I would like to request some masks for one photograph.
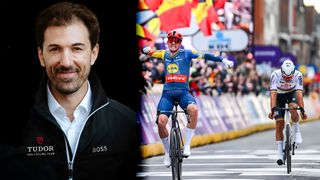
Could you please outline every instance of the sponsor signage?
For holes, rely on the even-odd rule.
[[[248,45],[248,36],[246,32],[240,29],[236,29],[238,30],[230,30],[214,31],[212,35],[213,36],[204,36],[203,33],[199,32],[192,38],[192,43],[195,49],[199,51],[207,51],[211,50],[226,51],[240,51],[245,49]]]
[[[277,46],[269,46],[257,45],[253,47],[253,51],[254,57],[257,63],[258,64],[265,63],[269,63],[274,67],[280,67],[283,62],[285,59],[289,59],[293,61],[293,62],[295,65],[297,61],[295,57],[295,56],[290,53],[283,53],[279,47]]]

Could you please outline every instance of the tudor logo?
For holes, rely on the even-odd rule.
[[[42,145],[44,141],[44,137],[42,136],[38,136],[37,138],[36,136],[36,141],[38,145]]]
[[[27,156],[50,156],[55,155],[54,146],[27,146],[26,149],[27,152]]]
[[[31,153],[32,152],[53,152],[54,150],[54,146],[27,146],[27,152]]]
[[[50,145],[43,145],[45,141],[44,137],[42,136],[37,136],[36,138],[35,136],[36,145],[34,146],[27,146],[26,148],[27,156],[48,156],[55,155],[54,148],[54,146]]]

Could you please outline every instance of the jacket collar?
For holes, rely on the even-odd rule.
[[[48,75],[45,73],[40,83],[40,86],[38,92],[34,95],[35,103],[33,107],[33,108],[46,117],[51,116],[50,120],[51,119],[54,119],[52,115],[50,113],[48,105],[47,92]],[[91,111],[92,112],[109,101],[103,88],[96,74],[92,71],[91,71],[88,78],[92,90],[92,94],[93,100]]]

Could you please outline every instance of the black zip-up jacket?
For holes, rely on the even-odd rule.
[[[64,133],[49,110],[47,100],[47,76],[43,79],[40,85],[40,89],[35,96],[35,103],[31,110],[30,117],[23,138],[23,144],[9,164],[15,169],[9,170],[15,173],[10,175],[9,179],[13,179],[23,177],[23,179],[31,179],[35,180],[39,179],[50,180],[67,180],[71,177],[75,180],[89,180],[104,179],[108,180],[119,179],[136,179],[137,166],[140,161],[139,140],[139,132],[137,117],[135,112],[126,106],[118,102],[107,97],[97,77],[92,72],[89,76],[89,80],[93,95],[93,104],[88,118],[82,131],[73,162],[72,161],[73,154],[72,153],[66,137]]]

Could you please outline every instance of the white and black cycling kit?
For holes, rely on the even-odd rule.
[[[303,91],[303,77],[302,73],[296,70],[295,71],[291,80],[287,82],[283,79],[282,74],[280,69],[279,69],[272,72],[270,80],[270,91],[276,91],[277,93],[277,97],[276,106],[279,107],[284,107],[286,102],[289,103],[297,103],[296,96],[296,91]],[[281,110],[277,112],[275,119],[283,118],[284,114],[284,110]]]

